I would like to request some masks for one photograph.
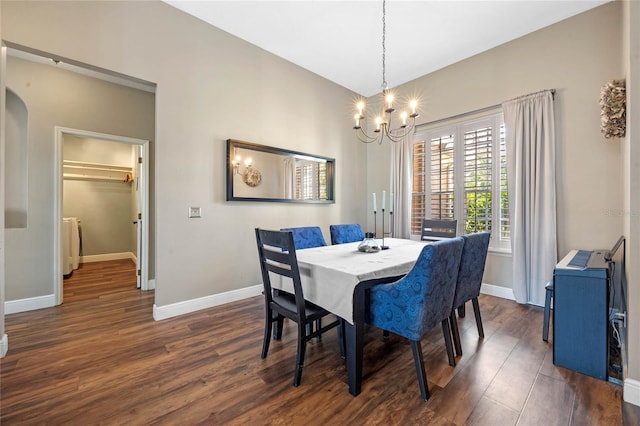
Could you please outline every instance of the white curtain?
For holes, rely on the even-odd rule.
[[[544,305],[546,283],[552,279],[554,268],[557,262],[555,166],[555,135],[553,97],[552,91],[548,90],[506,101],[502,104],[506,133],[507,171],[513,264],[513,291],[517,302]]]
[[[283,160],[284,164],[284,199],[291,199],[295,198],[295,158],[286,158]]]
[[[393,143],[391,147],[391,191],[395,194],[393,210],[393,237],[410,239],[411,201],[412,145],[413,143],[410,136],[406,136],[402,142]]]

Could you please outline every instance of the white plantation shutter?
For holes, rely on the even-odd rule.
[[[313,161],[307,161],[304,160],[296,162],[295,172],[296,192],[296,199],[309,200],[327,199],[327,164]]]
[[[483,127],[465,131],[464,136],[464,217],[464,233],[472,233],[486,231],[491,231],[492,213],[492,146],[493,138],[491,127]]]
[[[328,195],[327,192],[327,167],[326,163],[317,163],[318,185],[318,190],[317,199],[322,199],[326,200]]]
[[[506,149],[505,124],[500,124],[500,137],[499,141],[500,157],[499,183],[500,199],[498,200],[500,221],[500,228],[499,232],[501,241],[509,241],[511,236],[509,213],[507,181],[507,156]]]
[[[446,134],[429,140],[431,148],[430,169],[429,173],[430,181],[430,218],[437,219],[454,219],[454,186],[455,182],[454,153],[454,140],[455,138],[453,134]]]
[[[411,206],[411,234],[421,234],[422,219],[426,213],[426,200],[427,194],[425,185],[426,179],[425,141],[418,141],[413,144],[413,163],[412,189]]]

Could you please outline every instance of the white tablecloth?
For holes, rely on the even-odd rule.
[[[385,245],[389,246],[389,250],[382,250],[376,253],[364,253],[357,250],[359,242],[327,246],[300,250],[296,252],[301,275],[304,298],[326,309],[353,324],[353,300],[354,290],[358,283],[370,279],[396,276],[405,274],[411,270],[417,259],[422,249],[428,242],[401,239],[385,238]],[[292,283],[288,280],[271,279],[273,287],[291,292],[293,292]]]

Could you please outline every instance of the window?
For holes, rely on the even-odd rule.
[[[490,245],[492,249],[508,249],[510,236],[506,179],[506,158],[504,128],[502,113],[494,114],[484,117],[433,128],[418,132],[413,147],[413,179],[411,217],[411,230],[414,235],[420,235],[422,218],[447,219],[458,219],[458,235],[490,230],[492,237]]]
[[[327,199],[327,170],[326,163],[319,163],[315,161],[298,160],[295,166],[296,198],[303,200]]]

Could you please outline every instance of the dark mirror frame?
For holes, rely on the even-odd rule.
[[[232,139],[228,139],[226,151],[226,201],[250,201],[273,202],[316,204],[331,204],[335,203],[334,188],[335,190],[335,159],[331,158],[289,150]],[[279,198],[247,197],[242,197],[234,195],[234,167],[232,166],[233,154],[236,149],[240,149],[256,151],[274,154],[301,159],[308,159],[321,161],[327,163],[327,200],[310,200]]]

